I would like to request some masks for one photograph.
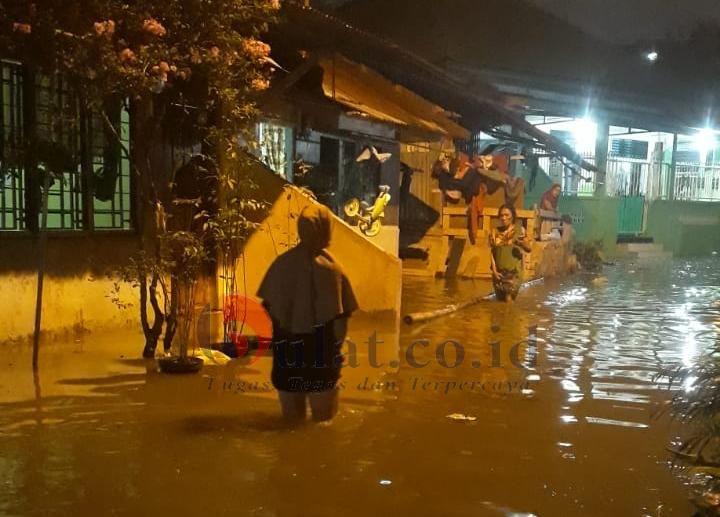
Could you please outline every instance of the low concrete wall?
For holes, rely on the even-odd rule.
[[[135,290],[128,286],[121,288],[122,301],[133,305],[120,309],[109,298],[114,283],[106,276],[106,272],[114,267],[127,263],[127,259],[137,248],[137,237],[130,233],[107,233],[50,234],[48,238],[46,268],[44,283],[42,326],[45,335],[61,332],[82,332],[89,329],[115,328],[130,325],[137,325],[137,295]],[[28,337],[33,333],[37,285],[37,240],[31,236],[18,234],[0,236],[0,338],[0,342]]]
[[[581,197],[561,196],[559,203],[559,211],[572,217],[576,235],[576,240],[583,242],[597,240],[602,240],[603,250],[606,256],[613,256],[616,252],[617,230],[618,223],[617,219],[619,199],[610,197]]]
[[[676,256],[694,256],[708,254],[714,251],[720,252],[720,203],[710,202],[699,202],[658,200],[650,203],[648,209],[646,234],[653,237],[654,241],[663,245],[666,251],[671,251]]]
[[[708,202],[657,200],[649,203],[647,214],[646,234],[677,256],[698,256],[720,250],[720,203]],[[562,196],[559,205],[560,211],[574,217],[578,241],[603,239],[606,254],[611,255],[616,251],[618,199],[610,197],[574,197]],[[533,190],[527,190],[524,205],[529,209],[540,200],[541,196],[550,186],[552,182],[545,172],[539,169]],[[530,171],[522,166],[518,172],[528,183]]]
[[[602,240],[604,253],[609,256],[616,254],[618,199],[609,197],[588,197],[568,196],[562,195],[559,202],[559,209],[561,213],[570,215],[573,219],[576,232],[576,240],[583,241]],[[552,186],[552,180],[542,169],[538,170],[533,190],[529,189],[530,170],[522,166],[519,171],[520,176],[526,180],[526,193],[524,205],[527,209],[531,209],[535,204],[539,204],[543,194]]]

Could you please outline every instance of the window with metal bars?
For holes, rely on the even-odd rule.
[[[25,177],[22,159],[23,133],[23,80],[20,66],[13,63],[0,62],[0,230],[25,230],[24,217],[25,195]]]
[[[80,163],[80,118],[78,105],[71,93],[67,83],[60,75],[47,76],[38,74],[35,78],[35,138],[37,149],[48,149],[48,154],[55,153],[61,148],[75,165],[63,171],[61,177],[55,177],[48,191],[48,212],[47,229],[77,230],[83,228],[83,208],[82,175]],[[44,166],[43,161],[49,158],[37,152],[38,167],[42,170]],[[41,214],[37,213],[39,227],[40,223]],[[59,144],[51,148],[49,143]]]
[[[48,192],[48,210],[47,229],[54,230],[130,229],[132,224],[131,211],[132,204],[130,162],[121,148],[130,149],[130,121],[127,109],[119,104],[108,109],[107,113],[120,136],[120,144],[98,114],[82,112],[69,84],[60,76],[37,75],[32,79],[21,64],[0,60],[0,209],[0,231],[27,230],[39,227],[41,223],[40,203],[31,201],[39,196],[45,164],[44,150],[49,154],[59,149],[69,165],[63,168],[62,176],[54,178]],[[38,175],[26,174],[26,141],[33,141],[33,157],[37,160]],[[28,110],[32,114],[32,125],[23,120]],[[24,103],[35,100],[31,111]]]
[[[89,118],[89,135],[93,191],[93,224],[95,229],[131,229],[131,183],[130,162],[113,136],[105,130],[103,121],[99,116],[94,115]],[[123,106],[111,111],[114,119],[119,122],[119,134],[122,145],[126,149],[130,149],[130,124],[128,112]]]

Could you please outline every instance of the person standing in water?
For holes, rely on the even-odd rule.
[[[265,275],[257,293],[273,322],[273,360],[271,380],[278,392],[283,416],[290,421],[305,421],[308,401],[311,406],[313,421],[331,420],[337,411],[338,395],[336,384],[340,377],[342,362],[341,348],[345,338],[348,318],[359,307],[347,277],[338,263],[326,249],[330,242],[332,227],[332,217],[328,209],[321,205],[308,205],[302,211],[298,220],[299,244],[276,258]]]
[[[498,215],[501,223],[499,227],[491,229],[489,237],[489,242],[491,250],[491,267],[494,291],[499,301],[511,302],[517,297],[522,279],[522,252],[531,252],[531,246],[525,235],[524,228],[516,222],[516,209],[510,205],[502,205],[499,210]]]

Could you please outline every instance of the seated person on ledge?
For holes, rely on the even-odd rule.
[[[543,195],[540,202],[540,209],[553,212],[558,212],[558,203],[561,192],[561,186],[557,183],[553,183],[552,185]]]

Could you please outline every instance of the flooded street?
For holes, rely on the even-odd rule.
[[[653,379],[662,368],[691,364],[716,341],[720,327],[720,260],[712,259],[649,265],[622,264],[605,268],[607,281],[583,274],[530,287],[510,307],[489,301],[413,327],[382,318],[357,318],[351,322],[350,338],[358,352],[343,371],[340,414],[331,424],[286,429],[280,421],[276,394],[268,387],[270,359],[265,357],[255,363],[205,367],[201,375],[176,378],[155,373],[153,364],[139,359],[143,341],[138,333],[96,334],[46,345],[41,351],[39,385],[33,383],[28,347],[6,346],[0,359],[0,515],[254,515],[258,516],[413,515],[690,515],[686,488],[668,463],[667,444],[679,430],[666,419],[652,418],[661,402],[671,397],[666,385]],[[405,278],[403,313],[430,310],[490,292],[490,283]]]

